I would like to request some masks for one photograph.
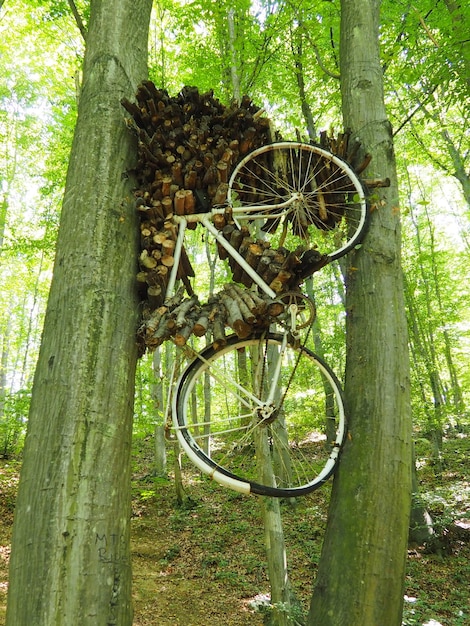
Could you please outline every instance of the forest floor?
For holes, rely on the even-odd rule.
[[[135,626],[255,626],[263,624],[263,612],[254,608],[261,607],[269,592],[259,501],[224,489],[194,473],[187,465],[184,469],[185,500],[182,506],[177,506],[173,482],[165,479],[155,479],[150,476],[152,447],[151,438],[135,440],[134,452],[132,539]],[[417,456],[421,494],[434,521],[435,535],[429,545],[409,547],[403,626],[470,626],[469,586],[470,574],[470,487],[467,461],[470,456],[470,437],[460,437],[444,440],[442,470],[438,472],[427,456],[431,450],[425,440],[419,439]],[[303,609],[307,611],[321,549],[330,487],[325,487],[299,500],[296,506],[283,505],[283,520],[291,582]],[[4,625],[9,547],[20,460],[2,459],[0,463],[0,625]]]

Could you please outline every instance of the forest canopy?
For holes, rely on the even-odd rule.
[[[470,241],[469,121],[468,104],[470,77],[469,44],[465,39],[468,8],[451,3],[422,2],[412,7],[406,2],[383,2],[381,13],[381,49],[388,114],[392,122],[399,169],[404,238],[403,259],[412,356],[414,422],[432,430],[437,416],[442,428],[453,427],[466,421],[470,375],[468,359],[470,320],[467,272]],[[2,249],[2,303],[0,314],[3,342],[1,388],[4,410],[1,447],[7,453],[21,445],[27,405],[38,348],[51,271],[67,162],[80,94],[81,68],[88,17],[87,2],[75,3],[75,17],[67,2],[7,2],[1,7],[0,20],[3,81],[0,96],[0,132],[2,136],[0,230]],[[175,94],[185,85],[197,85],[201,92],[212,89],[222,103],[246,94],[271,117],[286,139],[300,136],[318,141],[320,131],[341,131],[339,89],[339,8],[337,3],[281,2],[165,2],[154,2],[149,43],[149,77],[161,88]],[[317,284],[317,300],[334,306],[323,307],[322,325],[327,349],[342,371],[341,318],[336,312],[340,300],[328,281]],[[137,416],[136,427],[152,420],[146,399]]]

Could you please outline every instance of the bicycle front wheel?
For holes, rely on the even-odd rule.
[[[323,484],[334,471],[346,431],[343,397],[339,382],[327,364],[308,349],[287,343],[284,335],[273,333],[242,340],[235,336],[230,337],[225,347],[217,351],[210,347],[202,351],[186,369],[178,382],[173,402],[173,420],[179,442],[193,463],[202,471],[219,483],[241,492],[280,497],[293,497],[311,492]]]
[[[319,146],[297,142],[278,142],[258,148],[243,158],[234,169],[229,182],[228,201],[233,209],[233,215],[237,221],[257,226],[266,232],[274,233],[282,223],[290,223],[292,235],[307,241],[330,261],[341,257],[362,241],[368,222],[368,208],[362,183],[347,162]]]

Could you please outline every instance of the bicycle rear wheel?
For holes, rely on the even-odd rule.
[[[231,175],[227,197],[235,218],[240,223],[247,223],[273,234],[283,222],[285,227],[290,221],[292,235],[310,242],[310,246],[317,249],[331,261],[344,255],[361,241],[368,225],[368,208],[362,183],[347,162],[319,146],[297,142],[278,142],[256,149],[241,160]]]
[[[173,420],[179,442],[195,466],[219,483],[241,492],[280,497],[293,497],[308,493],[321,486],[334,471],[346,431],[343,399],[339,382],[330,367],[308,349],[287,344],[284,350],[285,336],[273,333],[242,340],[232,335],[225,347],[217,351],[210,347],[203,350],[185,370],[179,380],[173,401]],[[272,403],[265,403],[270,391],[273,376],[276,380]]]

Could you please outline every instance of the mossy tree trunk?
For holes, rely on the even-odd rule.
[[[411,437],[407,335],[400,257],[400,223],[395,163],[391,131],[384,107],[382,71],[378,49],[380,1],[372,0],[341,0],[341,80],[344,122],[360,139],[366,150],[372,154],[371,173],[392,179],[391,186],[372,197],[373,209],[369,233],[361,248],[350,255],[347,271],[347,354],[345,392],[349,426],[349,435],[334,483],[326,533],[308,623],[323,626],[395,626],[401,625],[405,564],[411,496]]]
[[[92,0],[79,109],[66,184],[54,270],[34,385],[13,534],[7,617],[8,626],[132,625],[129,530],[130,516],[130,457],[136,353],[135,334],[138,312],[134,282],[138,229],[131,199],[132,182],[125,173],[135,162],[135,147],[124,122],[120,99],[134,96],[139,81],[146,76],[147,38],[152,0]]]

